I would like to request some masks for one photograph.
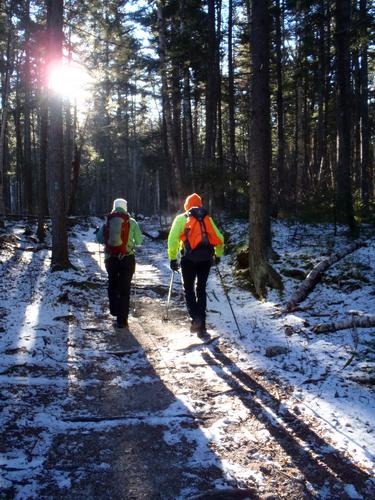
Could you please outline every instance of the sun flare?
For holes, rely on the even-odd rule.
[[[50,68],[48,79],[48,87],[67,99],[73,104],[76,103],[78,108],[82,108],[84,106],[90,95],[90,86],[92,82],[92,78],[82,65],[75,64],[64,63],[52,65]]]

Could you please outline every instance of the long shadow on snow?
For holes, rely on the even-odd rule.
[[[66,396],[69,383],[67,363],[67,342],[69,326],[55,321],[41,324],[42,320],[50,319],[55,304],[53,299],[54,285],[48,291],[46,281],[50,276],[49,271],[43,267],[48,253],[32,253],[31,261],[20,269],[19,263],[21,254],[16,256],[8,267],[2,284],[7,287],[9,304],[15,304],[7,316],[7,330],[1,340],[3,348],[1,378],[1,406],[4,410],[0,422],[2,429],[0,444],[2,462],[0,482],[3,488],[2,493],[13,499],[17,492],[20,498],[35,498],[33,486],[35,476],[43,470],[43,461],[49,445],[48,425],[35,423],[36,415],[43,414],[53,416],[56,412],[56,404]],[[26,323],[26,311],[29,306],[34,314],[30,323]],[[41,298],[35,295],[41,288],[46,294]]]
[[[52,436],[52,443],[44,463],[43,474],[38,477],[40,498],[66,498],[125,499],[132,498],[165,499],[186,498],[192,494],[209,490],[215,480],[226,482],[217,457],[209,448],[206,438],[199,428],[199,421],[162,381],[147,358],[143,345],[145,339],[140,328],[135,328],[138,333],[108,331],[108,320],[95,332],[85,331],[83,315],[80,322],[81,335],[91,334],[88,345],[98,339],[97,347],[91,350],[92,357],[75,366],[73,374],[78,383],[74,385],[70,384],[69,399],[63,404],[63,412],[50,420],[47,427]],[[89,302],[86,309],[87,319],[92,326],[95,316]],[[96,271],[99,264],[90,257],[88,273]],[[102,301],[107,302],[106,290],[101,286]],[[99,289],[91,295],[99,299]]]
[[[6,266],[2,271],[2,281],[1,288],[4,288],[5,304],[10,301],[14,307],[7,312],[6,318],[6,331],[1,343],[13,347],[4,353],[17,358],[17,352],[22,352],[22,348],[20,335],[22,330],[25,326],[26,309],[32,302],[34,295],[38,290],[40,283],[39,279],[43,268],[43,265],[46,255],[42,259],[41,254],[32,253],[30,262],[26,265],[24,265],[21,272],[18,271],[21,263],[22,252],[19,252],[7,262]],[[33,349],[33,340],[28,345],[29,349]],[[15,363],[10,365],[15,367],[19,364],[15,358]]]
[[[347,484],[353,484],[359,492],[366,495],[366,482],[372,478],[353,463],[339,451],[332,448],[331,444],[318,435],[305,423],[288,409],[263,386],[250,375],[240,370],[232,360],[216,345],[201,355],[212,366],[216,368],[216,373],[229,385],[235,390],[237,395],[254,416],[264,424],[271,435],[289,456],[292,463],[299,469],[301,473],[310,483],[323,487],[327,480],[332,491]],[[253,391],[259,401],[257,401],[249,394],[244,395],[243,385]],[[320,456],[317,457],[305,449],[310,448]],[[275,413],[282,423],[275,420],[271,413]],[[330,453],[323,452],[328,449],[332,449]],[[229,374],[224,370],[229,370]]]

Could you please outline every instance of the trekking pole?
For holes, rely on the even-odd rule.
[[[233,316],[240,338],[244,338],[241,331],[236,317],[231,303],[229,295],[227,291],[227,288],[225,284],[222,276],[219,270],[218,264],[216,263],[215,262],[217,272],[223,289],[224,293],[226,297]]]
[[[133,311],[133,315],[136,316],[136,300],[137,296],[136,289],[136,273],[135,271],[133,276],[134,278],[132,285],[132,291],[133,289],[132,295],[132,299],[133,305],[132,309]]]
[[[99,251],[98,249],[99,257],[99,266],[101,271],[102,271],[101,258],[101,246],[99,242],[98,245]]]
[[[169,307],[172,289],[173,285],[174,275],[174,271],[172,271],[169,287],[168,296],[166,306],[166,312],[162,319],[164,320],[162,321],[168,321],[169,319]]]

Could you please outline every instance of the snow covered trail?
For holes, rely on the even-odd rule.
[[[71,239],[71,257],[78,270],[51,274],[49,270],[50,254],[47,250],[36,252],[16,252],[16,256],[4,256],[1,270],[2,316],[0,385],[1,389],[0,491],[12,498],[142,498],[184,499],[215,490],[232,491],[222,498],[233,498],[234,494],[262,499],[270,495],[279,498],[370,498],[374,487],[371,481],[371,456],[353,452],[353,446],[343,449],[326,411],[319,413],[287,383],[279,381],[279,364],[263,356],[261,350],[284,326],[281,320],[273,317],[275,306],[269,303],[256,307],[249,301],[247,311],[243,306],[244,295],[231,296],[246,339],[239,339],[222,293],[213,272],[210,279],[209,323],[215,326],[210,333],[221,337],[206,345],[189,332],[181,286],[177,278],[174,283],[169,322],[162,321],[170,275],[164,242],[147,239],[138,253],[129,333],[116,332],[107,311],[106,277],[90,223],[73,228]],[[294,363],[300,355],[304,345],[294,340],[290,343],[296,349]],[[149,234],[153,228],[153,221],[145,222]]]
[[[91,231],[72,236],[72,259],[78,270],[51,274],[49,270],[50,256],[47,251],[18,253],[15,258],[9,255],[2,269],[2,315],[5,320],[0,345],[2,358],[0,374],[1,391],[0,492],[8,497],[20,499],[29,498],[176,498],[185,487],[194,492],[209,488],[217,481],[225,486],[231,485],[220,468],[220,461],[209,448],[204,434],[199,428],[199,421],[164,383],[147,357],[148,338],[136,320],[131,320],[133,333],[116,332],[108,315],[104,273],[98,268]],[[189,428],[189,440],[173,439],[176,429]]]

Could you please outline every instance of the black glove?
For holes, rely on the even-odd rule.
[[[220,257],[219,257],[215,255],[214,260],[216,265],[218,265],[220,262]]]
[[[177,272],[179,271],[179,265],[176,259],[170,261],[170,268],[172,271]]]

